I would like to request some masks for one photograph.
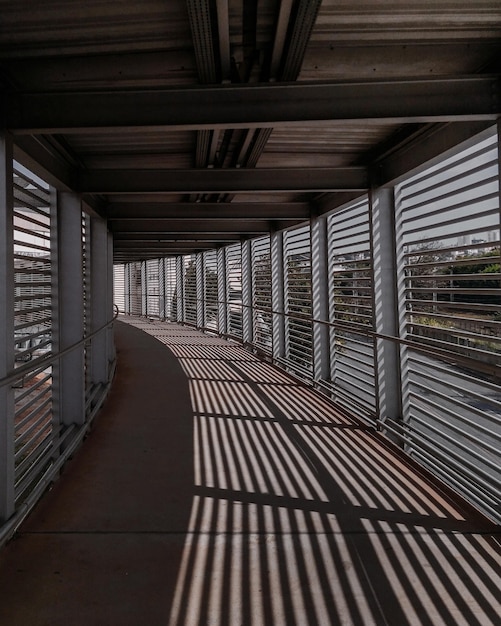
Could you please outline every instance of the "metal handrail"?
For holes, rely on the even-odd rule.
[[[0,388],[16,381],[26,373],[32,372],[35,364],[37,369],[43,369],[87,342],[107,328],[111,326],[117,318],[119,314],[118,307],[114,304],[114,314],[113,318],[91,333],[87,335],[79,341],[72,344],[66,348],[54,354],[50,354],[35,361],[31,361],[27,364],[23,365],[16,369],[10,374],[0,379]]]
[[[487,363],[471,357],[466,356],[457,352],[451,352],[445,348],[439,348],[431,349],[427,346],[412,340],[381,333],[361,325],[349,325],[344,322],[323,320],[306,315],[293,314],[282,311],[277,311],[271,308],[258,307],[248,304],[239,303],[238,306],[267,314],[291,319],[297,321],[305,321],[314,324],[321,324],[336,329],[354,333],[368,338],[386,340],[401,346],[407,346],[418,352],[455,365],[459,364],[467,368],[474,369],[481,371],[485,374],[499,376],[499,366]],[[236,305],[234,301],[216,300],[214,304]],[[128,315],[142,317],[140,314],[128,313]],[[491,354],[480,349],[478,353]],[[194,301],[200,302],[200,298]]]

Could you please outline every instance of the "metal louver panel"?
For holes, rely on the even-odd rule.
[[[125,299],[125,267],[122,263],[118,265],[114,265],[113,270],[113,287],[114,291],[113,298],[114,304],[117,308],[119,312],[123,314],[126,310]]]
[[[142,283],[141,262],[134,262],[129,264],[129,301],[130,313],[133,315],[142,315]]]
[[[253,318],[253,342],[260,348],[271,353],[272,345],[272,328],[271,324],[272,298],[271,251],[270,250],[270,237],[266,236],[252,241],[252,296]]]
[[[290,366],[303,374],[311,376],[312,372],[312,323],[311,254],[310,229],[309,225],[285,232],[284,237],[285,313],[286,345],[286,357]]]
[[[42,358],[52,351],[52,298],[51,279],[52,265],[51,242],[51,219],[48,186],[22,168],[14,166],[14,213],[13,217],[14,241],[13,259],[14,265],[15,312],[14,339],[16,367],[30,363],[33,367],[15,384],[15,495],[17,504],[30,492],[51,463],[53,440],[58,434],[53,430],[52,417],[53,388],[52,383],[52,366],[38,365]]]
[[[146,316],[159,318],[159,259],[152,259],[145,262],[146,268],[146,283],[147,287],[146,296]]]
[[[183,258],[183,262],[184,272],[183,276],[184,294],[184,321],[197,325],[197,284],[196,259],[195,255],[189,255],[184,257]]]
[[[210,330],[219,331],[218,314],[218,278],[217,255],[215,250],[203,253],[204,281],[204,326]]]
[[[176,285],[176,258],[163,258],[159,262],[160,289],[159,314],[162,319],[176,321],[177,317],[176,302],[177,298]]]
[[[242,312],[242,262],[241,243],[226,247],[226,287],[227,301],[226,305],[227,321],[227,328],[229,334],[242,338],[242,323],[243,319]]]
[[[405,425],[399,429],[408,451],[484,510],[501,518],[501,470],[498,457],[501,440],[501,393],[499,387],[499,367],[501,363],[501,300],[499,187],[497,137],[491,136],[472,147],[411,178],[397,188],[399,253],[402,260],[401,289],[401,335],[421,349],[408,348],[403,351],[404,405]]]
[[[349,410],[363,411],[366,416],[373,419],[376,414],[375,365],[375,339],[366,333],[374,329],[373,306],[373,290],[369,204],[367,198],[360,202],[352,204],[328,217],[329,298],[330,320],[335,324],[331,329],[331,380],[334,396],[339,403]]]

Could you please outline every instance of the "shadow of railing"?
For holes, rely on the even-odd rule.
[[[330,624],[450,624],[481,625],[498,623],[500,613],[501,558],[496,527],[403,456],[395,447],[371,428],[338,412],[327,399],[240,347],[189,328],[170,324],[149,324],[149,331],[173,351],[188,378],[194,417],[194,478],[192,507],[170,612],[170,624]]]

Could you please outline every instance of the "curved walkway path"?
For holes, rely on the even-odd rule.
[[[113,389],[89,436],[57,482],[0,555],[0,625],[16,626],[347,625],[498,625],[501,613],[501,558],[499,530],[404,457],[378,433],[336,411],[328,401],[236,344],[179,325],[124,318],[116,324],[118,367]]]

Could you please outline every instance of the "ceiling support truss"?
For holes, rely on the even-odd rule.
[[[311,83],[252,85],[229,85],[167,90],[52,93],[34,93],[12,94],[4,96],[3,116],[6,128],[17,134],[82,133],[93,132],[105,128],[109,131],[128,129],[160,128],[186,130],[252,128],[287,126],[295,123],[314,122],[375,120],[398,123],[496,120],[501,113],[500,80],[489,76],[470,76],[472,77],[353,83]]]

